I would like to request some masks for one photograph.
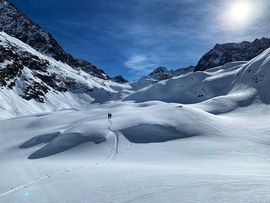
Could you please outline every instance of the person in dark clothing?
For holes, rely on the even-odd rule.
[[[112,118],[112,114],[110,113],[108,113],[108,119],[110,120]]]

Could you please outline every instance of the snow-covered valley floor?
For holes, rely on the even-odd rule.
[[[216,115],[203,111],[203,104],[189,105],[182,105],[174,103],[167,103],[155,101],[142,103],[124,102],[116,102],[100,105],[91,105],[88,109],[76,110],[65,110],[57,112],[10,119],[0,121],[0,172],[1,176],[0,189],[0,203],[15,202],[45,202],[137,202],[270,202],[270,135],[269,118],[270,108],[267,104],[255,103],[247,107],[236,108],[233,112]],[[40,135],[58,132],[62,134],[47,143],[40,143]],[[169,141],[156,142],[155,137],[162,138],[163,129],[171,131]],[[80,136],[94,137],[100,141],[96,144],[92,142],[78,142]],[[107,117],[108,112],[113,113],[112,124],[110,129]],[[135,130],[139,134],[128,137],[134,126],[141,126]],[[116,135],[119,135],[118,148],[118,153],[116,153]],[[19,148],[25,143],[34,145],[28,148]],[[148,140],[144,140],[144,131],[150,136]],[[153,125],[158,125],[158,130],[153,130]],[[70,147],[73,143],[80,143],[76,146]],[[33,154],[34,159],[26,159]],[[55,152],[55,148],[64,150]],[[43,157],[38,160],[34,156]]]

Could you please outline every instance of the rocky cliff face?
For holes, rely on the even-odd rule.
[[[55,59],[67,64],[71,66],[77,70],[82,70],[96,77],[103,79],[109,79],[109,77],[105,74],[103,70],[99,69],[94,65],[84,60],[76,59],[71,55],[63,50],[63,49],[58,43],[52,36],[51,34],[45,31],[38,25],[34,23],[11,3],[6,0],[0,0],[0,31],[3,31],[10,35],[19,39],[33,48],[42,53],[49,55]]]
[[[67,92],[76,94],[85,93],[89,93],[93,91],[94,87],[99,85],[90,82],[90,77],[95,78],[82,71],[82,72],[73,70],[72,67],[57,61],[38,52],[33,50],[31,47],[27,46],[18,40],[10,37],[6,34],[0,31],[0,87],[10,89],[10,91],[17,92],[19,96],[26,100],[31,100],[33,99],[37,102],[43,103],[45,96],[48,92],[55,93],[62,93]]]
[[[202,71],[218,66],[224,65],[225,63],[237,61],[247,61],[257,56],[270,47],[270,39],[268,38],[260,38],[262,39],[257,39],[252,42],[249,42],[245,41],[240,43],[236,43],[218,44],[211,50],[202,57],[199,61],[195,69],[195,71]]]

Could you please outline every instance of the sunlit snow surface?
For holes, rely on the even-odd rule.
[[[13,118],[1,110],[0,135],[0,203],[15,202],[61,203],[100,202],[208,202],[244,202],[270,202],[270,92],[270,50],[267,50],[259,56],[248,62],[231,63],[208,71],[185,75],[170,79],[142,89],[136,92],[121,87],[112,100],[102,104],[92,104],[80,109],[71,108],[58,111],[35,114]],[[107,113],[112,113],[111,125],[107,118]],[[29,110],[31,106],[24,103],[23,107]]]
[[[86,110],[77,111],[73,110],[56,112],[45,115],[37,115],[1,121],[0,126],[1,135],[0,140],[1,144],[0,153],[1,167],[0,202],[268,202],[270,198],[269,192],[270,184],[270,149],[269,106],[262,104],[254,104],[248,107],[240,108],[229,113],[220,115],[215,115],[188,105],[181,105],[173,103],[151,102],[136,104],[129,102],[123,103],[118,103],[95,106]],[[30,155],[46,145],[45,143],[21,150],[20,145],[36,136],[52,132],[71,133],[76,133],[87,136],[105,136],[107,140],[96,144],[89,141],[61,153],[39,159],[27,159]],[[166,142],[142,144],[131,143],[122,135],[121,130],[142,124],[146,127],[154,124],[173,128],[179,131],[179,138]],[[115,134],[108,129],[107,112],[112,112],[113,116],[111,128],[118,132],[120,139],[118,153],[114,153],[115,147]],[[138,131],[137,140],[141,135],[148,136],[142,128],[142,132]],[[187,134],[195,135],[187,138],[181,137]]]

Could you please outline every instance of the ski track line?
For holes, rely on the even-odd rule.
[[[105,162],[111,160],[115,160],[116,157],[119,151],[118,152],[119,144],[119,134],[116,132],[118,131],[116,131],[111,128],[112,124],[112,123],[109,119],[109,124],[108,128],[112,133],[115,137],[115,141],[114,144],[113,149],[110,155],[109,154],[109,159],[105,160]]]
[[[74,170],[83,168],[83,166],[73,166],[75,167],[70,167],[72,168],[62,170],[53,174],[49,174],[38,178],[16,187],[13,187],[9,190],[5,192],[0,194],[0,198],[5,196],[11,193],[20,191],[20,190],[28,188],[35,184],[39,183],[40,182],[44,182],[49,180],[53,178],[54,177],[63,175],[70,172]],[[104,159],[106,160],[96,163],[96,165],[101,165],[115,159],[117,154],[118,154],[119,140],[119,136],[117,132],[115,130],[111,129],[111,125],[113,124],[109,120],[110,124],[108,127],[109,130],[114,134],[115,138],[115,142],[113,147],[110,151],[110,154]]]
[[[44,176],[38,178],[34,180],[28,182],[19,186],[11,188],[11,189],[5,192],[0,194],[0,197],[2,197],[14,192],[20,191],[20,190],[28,188],[35,184],[39,183],[40,182],[44,182],[49,180],[53,178],[54,177],[63,175],[72,171],[76,169],[80,169],[84,167],[81,166],[75,166],[70,168],[62,170],[53,174],[48,174]]]

